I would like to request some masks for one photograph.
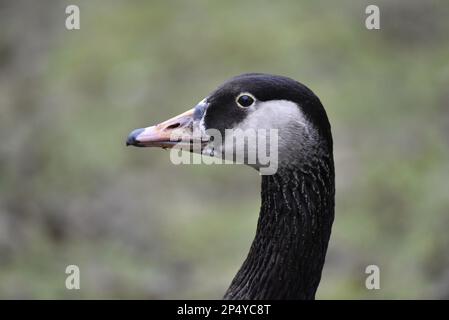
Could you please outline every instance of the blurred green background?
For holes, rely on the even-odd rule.
[[[128,148],[123,144],[129,130],[159,122],[190,108],[229,77],[246,72],[265,72],[289,76],[310,86],[325,105],[333,128],[337,178],[336,217],[325,267],[317,299],[449,298],[449,2],[445,1],[329,1],[50,1],[0,1],[0,298],[137,298],[148,299],[187,298],[221,298],[248,252],[255,230],[259,207],[260,176],[251,169],[241,166],[171,165],[168,151]],[[370,31],[365,28],[365,8],[369,4],[380,5],[382,30]],[[65,30],[65,6],[76,3],[81,9],[81,30]],[[365,288],[365,266],[376,263],[381,269],[381,289],[370,291]],[[72,263],[81,268],[81,291],[65,289],[65,268]]]

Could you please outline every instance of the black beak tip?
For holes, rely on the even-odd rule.
[[[126,140],[126,146],[130,146],[130,145],[134,146],[138,146],[139,142],[137,139],[137,137],[145,130],[142,128],[138,128],[140,129],[133,130],[128,136]]]

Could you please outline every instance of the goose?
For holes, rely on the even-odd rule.
[[[255,236],[246,259],[232,281],[223,298],[227,300],[303,299],[308,300],[314,299],[320,281],[334,218],[335,196],[335,179],[331,128],[325,109],[317,96],[306,86],[288,77],[261,73],[249,73],[233,77],[220,86],[190,110],[157,125],[133,130],[126,139],[126,145],[142,147],[179,148],[179,144],[183,143],[184,149],[193,152],[192,143],[200,141],[200,151],[215,150],[214,158],[223,157],[224,151],[228,151],[226,135],[222,141],[208,138],[207,130],[213,129],[224,135],[227,129],[277,129],[277,143],[276,171],[261,175],[261,206]],[[266,166],[257,160],[251,163],[244,157],[242,162],[261,172]]]

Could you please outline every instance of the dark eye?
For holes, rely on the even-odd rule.
[[[242,94],[236,99],[237,103],[240,107],[244,107],[245,108],[251,106],[255,101],[255,100],[251,95],[247,94]]]

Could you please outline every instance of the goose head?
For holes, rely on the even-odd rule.
[[[140,147],[178,148],[231,161],[245,163],[259,170],[264,174],[271,174],[276,172],[279,166],[297,166],[310,161],[321,152],[331,152],[332,142],[329,123],[325,112],[318,98],[304,85],[287,77],[264,74],[243,74],[227,81],[203,99],[193,108],[177,116],[156,125],[137,129],[131,132],[125,144]]]

